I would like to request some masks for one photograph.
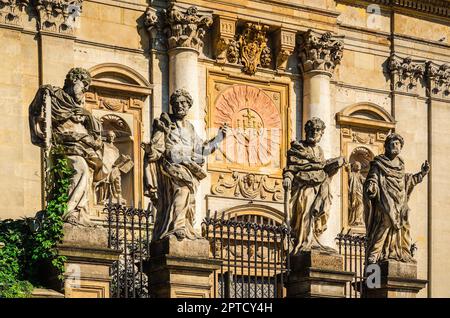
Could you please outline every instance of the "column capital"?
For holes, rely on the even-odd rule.
[[[73,30],[76,22],[82,11],[82,6],[83,0],[38,0],[33,4],[38,14],[38,29],[41,31],[47,31],[68,34],[73,34]]]
[[[213,25],[212,12],[201,12],[196,6],[192,6],[186,9],[179,7],[172,3],[166,11],[166,18],[168,41],[168,49],[178,48],[182,47],[191,48],[201,52],[203,45],[203,39],[206,31]]]
[[[0,24],[6,24],[20,26],[21,24],[21,16],[20,12],[24,12],[26,7],[30,4],[28,0],[0,0]]]
[[[389,58],[388,65],[390,73],[396,89],[410,90],[416,87],[418,80],[422,80],[425,73],[425,61],[421,60],[414,60],[410,57],[401,57],[393,53]]]
[[[274,40],[276,48],[276,69],[285,71],[287,67],[287,63],[288,59],[291,55],[295,48],[295,31],[288,30],[282,27],[275,32],[274,36]]]
[[[302,34],[298,37],[298,54],[300,62],[299,67],[304,74],[313,71],[328,74],[330,77],[333,73],[336,65],[340,64],[343,54],[343,47],[344,49],[343,40],[344,36],[337,36],[330,34],[332,32],[320,33],[310,29]]]
[[[450,65],[446,64],[439,65],[429,60],[426,64],[426,77],[427,77],[431,94],[436,95],[442,92],[444,96],[450,96]]]

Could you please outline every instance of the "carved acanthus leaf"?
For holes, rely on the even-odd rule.
[[[72,33],[76,22],[82,11],[82,6],[83,0],[36,0],[35,7],[38,13],[38,26],[39,30],[67,33]]]
[[[429,63],[428,61],[426,66],[427,72],[427,77],[429,82],[430,88],[432,94],[437,94],[441,92],[446,96],[450,95],[450,65],[446,64],[438,65],[430,61]]]
[[[163,50],[167,48],[167,40],[163,33],[165,32],[164,25],[164,17],[167,11],[163,10],[158,10],[150,6],[145,10],[144,21],[144,25],[149,33],[150,38],[151,42],[151,48],[158,50]]]
[[[340,64],[343,54],[343,36],[334,36],[329,32],[321,34],[310,29],[299,37],[299,50],[298,48],[300,62],[299,66],[303,73],[306,73],[312,71],[322,71],[331,75],[334,71],[335,67]]]
[[[212,186],[211,191],[214,195],[233,195],[236,197],[241,197],[249,199],[260,199],[265,200],[269,196],[271,201],[281,201],[283,198],[281,184],[279,180],[275,180],[269,184],[269,178],[265,175],[256,175],[252,173],[246,174],[240,174],[234,171],[228,179],[222,174],[220,175],[217,183]]]
[[[17,25],[20,23],[20,17],[19,12],[20,12],[24,11],[24,8],[29,5],[29,0],[0,0],[0,23],[12,24]]]
[[[168,25],[167,31],[168,39],[168,45],[169,49],[180,47],[189,47],[201,51],[203,44],[203,39],[207,31],[213,23],[213,18],[209,15],[201,15],[197,7],[193,6],[189,7],[186,11],[182,11],[172,3],[166,13],[166,21]]]
[[[394,84],[396,88],[403,88],[412,89],[417,86],[417,81],[423,78],[425,71],[425,65],[424,61],[414,61],[411,57],[407,57],[403,58],[394,54],[389,57],[389,69],[393,77]]]

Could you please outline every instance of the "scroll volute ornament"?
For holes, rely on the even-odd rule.
[[[198,8],[194,6],[190,7],[184,12],[183,12],[173,4],[167,10],[166,18],[168,25],[168,45],[169,49],[180,47],[187,47],[195,49],[199,52],[203,46],[203,38],[207,30],[213,23],[212,17],[207,15],[200,15]]]
[[[299,37],[299,57],[300,61],[299,66],[303,73],[306,73],[312,71],[322,71],[331,75],[334,71],[335,67],[340,64],[343,54],[343,36],[335,36],[328,32],[321,34],[310,29]]]

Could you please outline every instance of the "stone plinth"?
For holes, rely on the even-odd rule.
[[[156,242],[152,242],[151,247],[151,257],[146,270],[149,280],[151,297],[156,298],[208,298],[212,297],[212,273],[220,268],[221,261],[215,260],[209,258],[209,242],[203,239],[197,240],[187,240],[179,241],[174,237],[170,237]]]
[[[287,292],[287,297],[310,298],[320,297],[335,298],[341,298],[345,297],[345,285],[352,280],[355,273],[343,271],[344,265],[344,257],[336,252],[321,250],[317,248],[313,248],[308,252],[300,252],[299,254],[290,256],[291,270],[286,286]]]
[[[50,289],[38,288],[34,288],[31,295],[31,298],[63,298],[65,297],[64,294],[58,292]]]
[[[110,285],[111,281],[110,272],[110,268],[114,261],[119,259],[120,251],[107,248],[107,230],[103,228],[76,227],[69,225],[64,225],[64,230],[65,236],[62,244],[58,246],[58,254],[67,257],[65,268],[63,283],[63,290],[66,298],[110,298]]]
[[[370,298],[415,298],[417,294],[421,289],[425,288],[428,281],[426,280],[417,279],[417,264],[413,263],[405,263],[392,260],[379,262],[381,276],[379,288],[365,288],[365,297]]]

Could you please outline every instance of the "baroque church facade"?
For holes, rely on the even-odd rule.
[[[323,243],[333,247],[337,233],[364,234],[365,230],[359,186],[369,171],[369,162],[384,151],[384,141],[391,131],[402,135],[405,141],[402,153],[407,171],[417,171],[425,159],[430,162],[431,172],[416,189],[409,200],[411,233],[416,249],[418,278],[429,281],[427,287],[418,293],[418,297],[450,297],[447,249],[450,238],[450,206],[448,157],[450,150],[450,90],[450,1],[444,0],[250,0],[192,1],[96,0],[55,1],[49,0],[0,0],[1,69],[0,82],[0,108],[4,116],[0,130],[1,219],[31,216],[44,207],[44,153],[30,141],[28,108],[40,86],[47,84],[62,87],[67,73],[72,67],[81,67],[89,71],[92,81],[85,98],[85,108],[100,121],[115,172],[113,189],[91,178],[89,193],[89,215],[100,222],[104,218],[103,207],[112,192],[122,203],[148,205],[149,199],[144,194],[144,153],[141,145],[150,141],[153,120],[170,111],[169,96],[178,89],[186,89],[194,99],[188,118],[203,141],[212,138],[225,123],[233,131],[206,161],[207,175],[196,192],[195,227],[200,228],[201,220],[211,211],[223,216],[234,217],[249,215],[270,219],[280,225],[284,219],[282,173],[286,163],[286,153],[292,141],[304,138],[303,125],[312,117],[320,117],[327,126],[320,144],[326,158],[344,156],[348,163],[331,181],[332,200],[327,228],[322,237]]]

